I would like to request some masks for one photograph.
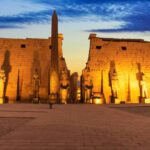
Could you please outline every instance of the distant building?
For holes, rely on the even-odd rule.
[[[90,34],[89,38],[90,42],[90,47],[88,60],[85,68],[82,72],[82,97],[85,103],[117,103],[115,104],[122,103],[150,103],[150,60],[149,62],[150,56],[150,42],[145,41],[140,39],[124,39],[102,38],[96,37],[96,34]]]
[[[68,90],[69,88],[70,72],[67,67],[62,51],[62,45],[63,35],[57,33],[58,30],[56,24],[58,24],[56,19],[58,15],[54,11],[52,22],[53,26],[52,30],[53,36],[57,35],[58,36],[46,39],[33,39],[29,38],[25,39],[10,39],[0,38],[0,60],[1,70],[4,70],[6,78],[4,87],[3,92],[4,101],[14,102],[17,101],[26,101],[26,102],[38,99],[42,102],[52,101],[50,96],[51,92],[50,85],[51,83],[55,84],[56,80],[51,80],[50,77],[52,71],[50,70],[54,69],[55,61],[53,64],[52,58],[58,59],[57,63],[58,70],[56,70],[59,77],[58,78],[57,89],[56,93],[52,93],[58,95],[57,100],[53,101],[56,103],[67,103],[69,96]]]

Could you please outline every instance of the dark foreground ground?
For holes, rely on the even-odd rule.
[[[104,105],[106,106],[98,105],[84,105],[80,104],[70,105],[54,105],[54,109],[49,109],[48,105],[44,104],[35,105],[31,104],[7,104],[5,105],[0,105],[0,150],[51,150],[55,149],[62,150],[102,150],[100,149],[109,150],[139,150],[137,149],[146,150],[150,150],[150,105]]]

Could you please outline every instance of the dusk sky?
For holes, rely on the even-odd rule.
[[[77,71],[81,74],[81,71],[85,66],[88,56],[89,48],[89,42],[88,37],[91,32],[97,33],[97,36],[102,37],[125,38],[140,38],[150,41],[150,0],[0,0],[0,38],[48,38],[51,34],[51,17],[53,10],[57,11],[59,19],[59,32],[64,34],[63,54],[66,59],[67,64],[71,72]]]

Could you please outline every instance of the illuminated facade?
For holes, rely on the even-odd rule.
[[[114,103],[118,104],[123,103],[150,103],[150,60],[149,62],[150,54],[150,42],[145,41],[140,39],[120,39],[102,38],[96,37],[96,34],[90,34],[89,38],[90,42],[90,47],[88,60],[85,68],[82,72],[82,100],[86,103],[107,103],[105,104]]]
[[[51,79],[50,76],[52,69],[55,71],[54,67],[52,68],[52,56],[52,52],[54,45],[52,45],[52,38],[44,39],[33,39],[29,38],[25,39],[10,39],[0,38],[0,60],[1,70],[5,72],[5,80],[0,83],[2,86],[4,82],[4,88],[0,87],[0,92],[4,96],[5,102],[9,101],[9,103],[19,101],[23,101],[28,102],[34,100],[39,100],[44,103],[48,101],[52,89],[49,85],[56,85],[56,80]],[[57,33],[57,38],[56,36],[54,40],[58,42],[57,47],[57,55],[58,65],[58,69],[56,72],[59,82],[58,80],[59,85],[56,87],[59,98],[58,103],[67,103],[69,96],[69,84],[70,72],[67,67],[62,51],[62,47],[63,35]],[[56,78],[56,76],[52,76],[52,78]]]

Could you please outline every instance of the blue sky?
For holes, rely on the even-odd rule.
[[[57,11],[59,18],[59,31],[64,34],[64,44],[63,48],[65,57],[69,68],[71,68],[71,71],[77,71],[81,72],[85,65],[88,56],[89,44],[88,37],[90,32],[95,32],[101,37],[131,38],[143,38],[146,40],[150,40],[150,0],[0,0],[0,37],[21,38],[29,37],[42,38],[46,38],[50,36],[50,26],[51,16],[54,9]]]

